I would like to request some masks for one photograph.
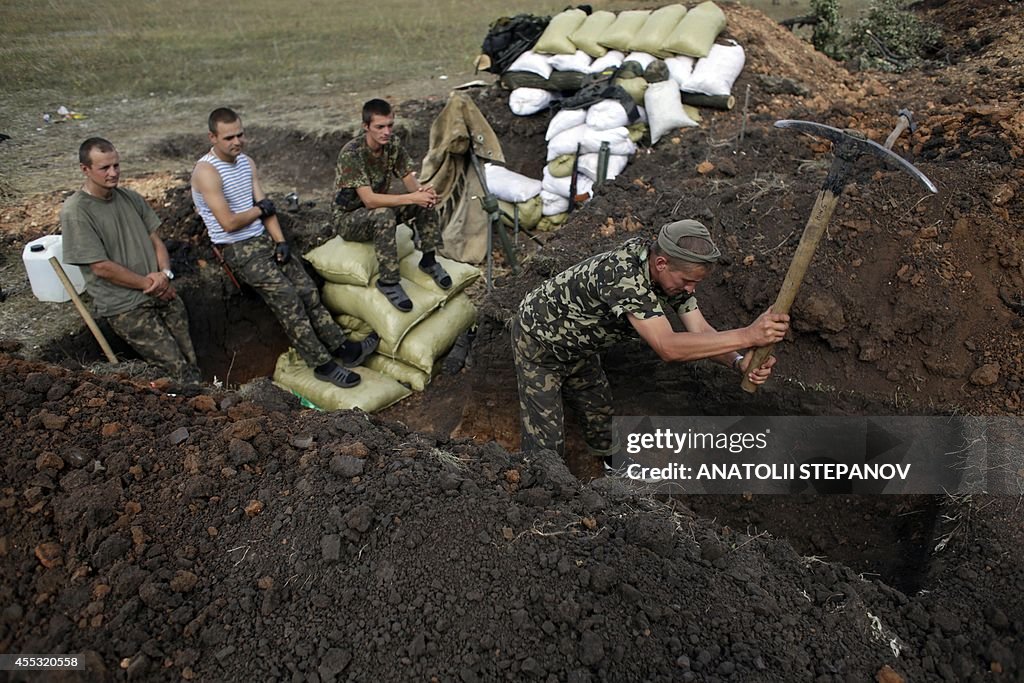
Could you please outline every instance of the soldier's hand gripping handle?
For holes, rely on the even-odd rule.
[[[275,252],[275,259],[277,263],[282,265],[286,263],[290,260],[290,245],[286,242],[276,243]]]

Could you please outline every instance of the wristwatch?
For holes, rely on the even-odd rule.
[[[170,280],[174,280],[175,276],[172,270],[168,269],[165,269],[161,272]]]

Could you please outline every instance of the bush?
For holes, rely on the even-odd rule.
[[[906,9],[907,2],[899,0],[874,0],[865,15],[853,23],[844,47],[848,57],[856,62],[860,68],[900,71],[918,65],[927,57],[935,53],[941,42],[941,31],[935,26],[922,21]]]

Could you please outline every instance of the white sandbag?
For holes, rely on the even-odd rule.
[[[538,53],[549,54],[572,54],[577,50],[576,45],[569,39],[569,35],[576,31],[584,22],[588,16],[583,9],[568,9],[552,17],[552,18],[532,49]]]
[[[624,62],[624,53],[617,50],[609,50],[607,53],[593,61],[588,69],[588,74],[600,73],[606,69],[616,69]]]
[[[641,29],[635,36],[630,45],[630,49],[650,53],[661,59],[672,54],[664,50],[662,46],[687,12],[686,7],[680,4],[671,4],[662,6],[652,12]]]
[[[674,81],[681,90],[685,90],[688,83],[691,77],[695,62],[694,58],[687,56],[678,56],[667,58],[664,60],[668,69],[670,78]]]
[[[459,335],[472,325],[476,318],[476,309],[467,295],[463,293],[453,298],[410,332],[396,349],[383,343],[378,350],[379,354],[389,356],[426,373],[431,374],[436,361],[451,349]]]
[[[555,136],[571,128],[581,125],[585,122],[587,114],[586,109],[563,109],[555,114],[549,123],[545,137],[545,141],[549,141]]]
[[[617,99],[606,99],[593,104],[587,109],[585,123],[591,128],[597,130],[604,130],[612,128],[628,126],[629,122],[628,114],[623,106]]]
[[[648,53],[637,51],[633,51],[626,55],[623,62],[632,61],[641,65],[644,70],[658,58]]]
[[[546,79],[550,76],[552,69],[547,57],[528,50],[518,57],[509,67],[506,71],[519,72],[527,72],[536,74]]]
[[[569,206],[569,202],[568,198],[549,192],[542,190],[540,196],[542,203],[542,216],[551,216],[568,212]]]
[[[378,272],[379,268],[373,243],[348,241],[336,236],[322,245],[306,253],[304,257],[325,280],[332,283],[366,286]],[[396,230],[397,249],[399,258],[403,258],[413,251],[412,229],[401,223]]]
[[[596,130],[588,128],[581,139],[580,154],[599,152],[602,142],[609,142],[610,154],[627,155],[632,155],[636,153],[636,146],[629,137],[629,130],[625,127],[618,127],[605,130]]]
[[[294,349],[289,349],[278,357],[273,378],[275,385],[300,397],[305,404],[316,409],[329,411],[347,409],[358,409],[371,413],[385,408],[410,395],[412,391],[394,379],[364,366],[358,370],[361,380],[357,386],[350,388],[340,388],[330,383],[316,379],[314,372],[298,355]]]
[[[521,116],[527,116],[535,114],[549,107],[554,98],[553,94],[549,91],[541,89],[521,87],[511,91],[509,98],[509,107],[514,114]]]
[[[597,178],[598,163],[599,157],[599,153],[589,153],[580,155],[578,166],[579,173],[596,182]],[[620,174],[621,174],[628,164],[630,157],[625,155],[617,155],[611,154],[608,159],[608,165],[605,180],[608,181],[613,180]]]
[[[584,123],[562,132],[555,136],[548,142],[547,155],[546,161],[550,161],[559,156],[565,154],[575,154],[577,151],[577,147],[581,142],[583,137],[590,129]]]
[[[637,108],[639,116],[638,122],[648,123],[646,109],[642,106],[638,105]]]
[[[587,73],[589,67],[592,62],[592,58],[587,54],[581,50],[577,50],[573,55],[552,55],[547,58],[548,65],[554,70]]]
[[[708,95],[730,95],[734,82],[742,71],[745,63],[745,53],[743,47],[734,41],[730,41],[731,45],[716,44],[712,46],[707,56],[697,61],[690,78],[683,89],[688,92],[698,93]]]
[[[484,167],[487,189],[499,199],[513,203],[526,201],[538,195],[541,190],[541,181],[523,175],[496,164],[487,163]]]
[[[683,110],[680,91],[675,82],[671,80],[651,84],[645,94],[645,104],[649,122],[652,144],[656,144],[661,137],[670,131],[683,127],[698,126]]]
[[[472,265],[440,256],[436,256],[437,262],[441,264],[452,280],[452,284],[448,290],[441,290],[434,282],[432,277],[418,268],[423,255],[418,249],[400,261],[400,273],[402,280],[411,282],[424,289],[439,292],[444,296],[444,302],[448,301],[468,287],[480,277],[481,270]]]
[[[599,10],[591,13],[577,29],[568,37],[578,49],[582,50],[592,57],[599,58],[607,53],[607,48],[601,45],[598,41],[603,32],[614,23],[616,16],[612,11]]]
[[[402,278],[401,285],[413,304],[413,308],[407,312],[400,311],[388,302],[387,298],[374,286],[359,286],[329,283],[325,284],[322,290],[322,301],[329,311],[336,314],[345,313],[365,321],[377,332],[383,342],[387,342],[393,347],[397,347],[409,330],[426,318],[445,301],[446,297],[443,291],[434,286],[428,289]]]
[[[571,175],[566,177],[560,177],[552,176],[545,166],[544,172],[543,187],[542,193],[544,191],[567,198],[570,197]],[[579,174],[577,176],[576,195],[588,195],[592,194],[593,180],[585,175]]]

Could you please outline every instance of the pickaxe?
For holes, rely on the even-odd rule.
[[[827,227],[838,200],[847,183],[854,163],[859,157],[869,154],[894,163],[924,185],[931,193],[937,193],[937,188],[928,178],[911,164],[886,147],[873,141],[827,125],[802,120],[779,120],[774,125],[778,128],[789,128],[831,141],[835,157],[817,197],[792,261],[772,310],[776,313],[788,313],[802,282],[818,244]],[[757,368],[768,358],[774,346],[770,345],[754,349],[748,368]],[[751,394],[758,388],[745,375],[741,387]],[[909,117],[905,117],[901,109],[901,119],[896,128],[901,131],[909,125]]]

